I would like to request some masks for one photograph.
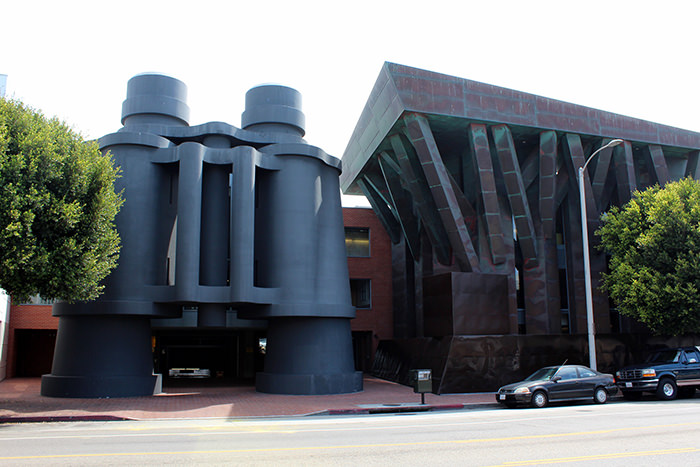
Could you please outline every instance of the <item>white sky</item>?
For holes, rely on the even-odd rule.
[[[191,125],[220,120],[239,127],[246,91],[257,84],[273,82],[293,87],[302,92],[307,141],[340,158],[384,61],[389,61],[471,79],[700,132],[699,27],[700,1],[574,0],[538,1],[483,0],[321,1],[302,0],[188,1],[11,0],[0,5],[0,73],[8,75],[6,94],[67,122],[89,139],[117,131],[128,78],[145,71],[163,72],[187,83]]]

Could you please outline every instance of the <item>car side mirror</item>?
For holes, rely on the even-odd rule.
[[[557,382],[562,379],[561,376],[555,376],[551,378],[551,381],[556,383]]]

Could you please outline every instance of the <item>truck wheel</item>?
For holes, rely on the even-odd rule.
[[[676,399],[678,391],[676,384],[671,378],[662,378],[659,382],[656,392],[657,397],[662,400],[671,400]]]

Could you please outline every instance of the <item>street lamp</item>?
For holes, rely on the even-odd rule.
[[[620,144],[624,141],[620,139],[614,139],[609,142],[594,152],[585,162],[583,166],[578,169],[579,193],[580,197],[581,213],[584,265],[585,287],[585,297],[586,303],[588,331],[589,365],[593,370],[597,370],[597,365],[595,345],[595,331],[593,310],[592,295],[590,260],[586,206],[586,202],[584,180],[584,173],[588,164],[598,153],[607,148],[613,147]]]

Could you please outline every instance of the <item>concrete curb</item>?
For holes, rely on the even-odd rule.
[[[109,415],[86,415],[64,416],[56,416],[48,415],[46,416],[30,416],[8,417],[0,417],[0,424],[23,423],[38,423],[61,422],[71,422],[82,421],[93,422],[116,421],[121,421],[132,420],[128,418]]]
[[[345,409],[330,409],[315,413],[314,415],[349,415],[372,414],[407,413],[416,412],[430,412],[460,410],[491,409],[500,407],[497,403],[473,403],[469,404],[417,405],[384,404],[371,407],[361,407]]]
[[[216,417],[214,418],[243,419],[276,418],[326,416],[361,415],[445,411],[483,409],[492,409],[500,407],[497,403],[472,403],[470,404],[415,405],[409,404],[381,404],[374,406],[349,408],[345,409],[329,409],[301,415],[277,415],[255,416],[225,417]],[[72,415],[66,416],[56,415],[34,416],[0,417],[0,424],[67,422],[76,422],[80,421],[88,422],[123,421],[144,421],[152,419],[123,417],[104,414],[102,415]],[[156,419],[160,420],[178,420],[176,419]],[[192,419],[190,416],[182,419]]]

